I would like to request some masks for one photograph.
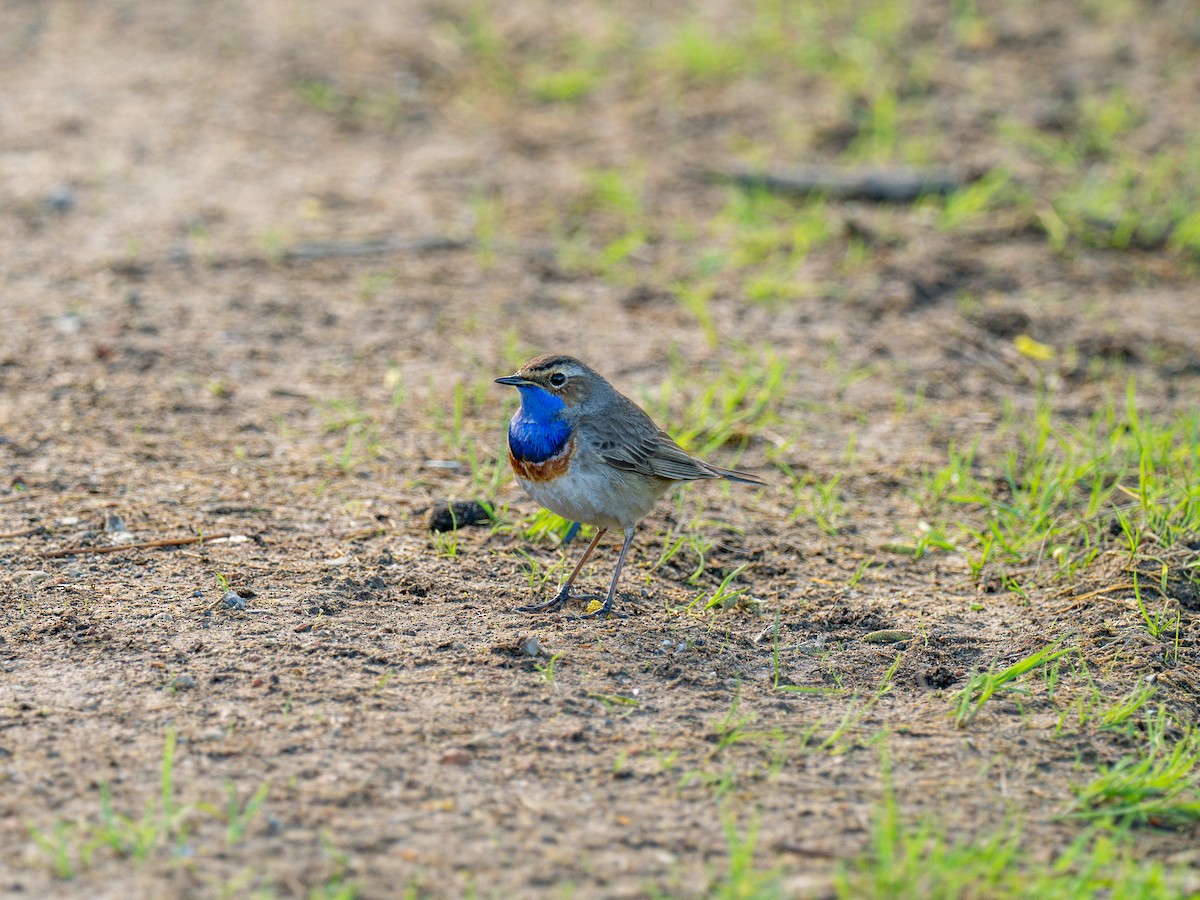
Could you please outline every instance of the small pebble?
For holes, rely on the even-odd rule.
[[[46,206],[55,213],[64,214],[71,211],[76,204],[76,191],[69,185],[62,185],[54,189],[45,195],[43,199]]]
[[[914,636],[911,632],[896,630],[879,630],[866,635],[861,639],[865,643],[896,643],[909,640]]]
[[[538,657],[541,651],[538,639],[536,635],[531,635],[523,640],[520,645],[523,653],[528,656],[533,657]]]
[[[246,600],[234,591],[230,590],[225,593],[222,599],[223,604],[227,609],[240,610],[245,608],[246,604]]]
[[[818,655],[824,651],[826,641],[823,635],[816,638],[802,642],[795,647],[795,652],[805,655]]]
[[[172,678],[172,688],[179,691],[191,690],[197,687],[197,683],[194,677],[189,674],[182,674]]]
[[[276,817],[272,815],[267,815],[267,826],[266,830],[268,835],[272,836],[276,836],[282,833],[284,827],[282,822]]]
[[[110,514],[105,518],[104,530],[109,533],[127,532],[127,528],[123,518],[117,514]]]
[[[445,765],[467,766],[471,761],[471,755],[466,749],[456,748],[445,752],[441,758],[440,762]]]
[[[76,334],[83,328],[83,319],[78,314],[70,313],[55,318],[53,323],[55,330],[60,334],[67,336]]]

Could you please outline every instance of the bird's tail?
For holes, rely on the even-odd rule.
[[[722,478],[728,480],[738,482],[766,486],[767,482],[754,475],[736,470],[727,469],[708,464],[708,468]]]

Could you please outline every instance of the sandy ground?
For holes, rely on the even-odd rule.
[[[1200,316],[1192,262],[1170,248],[1056,251],[1027,219],[942,229],[932,209],[830,203],[831,236],[809,253],[786,303],[755,304],[717,275],[706,325],[671,289],[726,234],[710,226],[732,195],[694,172],[740,162],[751,140],[776,164],[832,161],[852,115],[817,78],[676,87],[655,69],[625,73],[577,105],[535,102],[490,72],[464,4],[6,4],[0,52],[0,893],[28,896],[336,895],[620,896],[705,895],[730,872],[731,838],[758,828],[756,864],[777,870],[787,894],[830,895],[839,865],[866,852],[887,766],[906,819],[931,813],[958,834],[985,833],[1019,817],[1030,861],[1052,858],[1081,832],[1060,816],[1080,781],[1127,750],[1126,737],[1089,726],[1056,736],[1057,709],[997,698],[968,730],[953,727],[953,694],[972,670],[1008,664],[1063,636],[1079,647],[1109,698],[1154,674],[1167,707],[1189,717],[1197,690],[1196,597],[1183,592],[1177,657],[1145,638],[1127,592],[1092,593],[1127,580],[1115,546],[1068,584],[1028,571],[1025,597],[973,579],[957,553],[911,557],[887,549],[920,533],[922,474],[944,463],[951,444],[1002,451],[1006,408],[1027,417],[1046,384],[1061,415],[1082,422],[1134,377],[1147,416],[1193,409],[1200,384]],[[686,429],[704,387],[740,372],[783,371],[772,420],[708,452],[772,481],[767,489],[702,484],[662,503],[644,524],[618,600],[629,620],[530,619],[513,608],[545,595],[578,550],[526,532],[536,512],[503,467],[502,434],[516,399],[490,379],[542,351],[575,353],[647,405],[673,430]],[[1002,163],[1035,186],[1055,177],[986,136],[997,115],[1043,126],[1069,98],[1113,84],[1158,98],[1141,127],[1147,147],[1170,138],[1200,94],[1197,79],[1158,63],[1188,53],[1177,3],[1133,26],[1013,5],[972,50],[946,51],[927,85],[941,140],[933,162],[982,170]],[[495,16],[508,48],[531,48],[566,29],[652,41],[677,13],[525,3]],[[568,265],[562,248],[583,223],[585,245],[617,234],[630,211],[594,202],[597,170],[637,170],[647,240],[618,275]],[[136,820],[162,803],[161,767],[174,734],[171,828],[143,854],[88,845],[105,805]],[[495,501],[500,525],[431,536],[425,511],[444,497]],[[1137,852],[1198,869],[1195,828],[1140,833]],[[823,485],[839,474],[834,534],[819,528],[811,490],[796,497],[780,464]],[[267,798],[238,835],[224,822],[229,785],[243,806],[263,784]],[[30,829],[51,835],[58,822],[73,878],[60,878]],[[740,566],[738,605],[706,614],[703,602]],[[916,4],[914,34],[943,48],[936,4]],[[1049,363],[1013,351],[1014,333],[1058,349]],[[583,575],[602,590],[616,553],[608,544]],[[137,550],[126,545],[201,534],[207,543]],[[899,644],[863,639],[886,629],[908,633]],[[112,547],[122,552],[49,556],[60,549]],[[716,22],[736,18],[736,4],[712,4]]]

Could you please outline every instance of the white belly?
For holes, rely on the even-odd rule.
[[[563,518],[606,529],[624,529],[634,526],[647,514],[670,483],[612,470],[601,470],[588,475],[584,467],[573,465],[567,474],[548,482],[534,482],[518,476],[517,480],[535,501]]]

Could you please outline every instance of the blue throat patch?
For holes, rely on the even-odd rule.
[[[518,387],[521,397],[521,406],[510,422],[509,433],[509,447],[515,458],[534,463],[543,462],[562,450],[571,435],[571,427],[557,417],[565,405],[562,399],[539,387],[523,385]]]

